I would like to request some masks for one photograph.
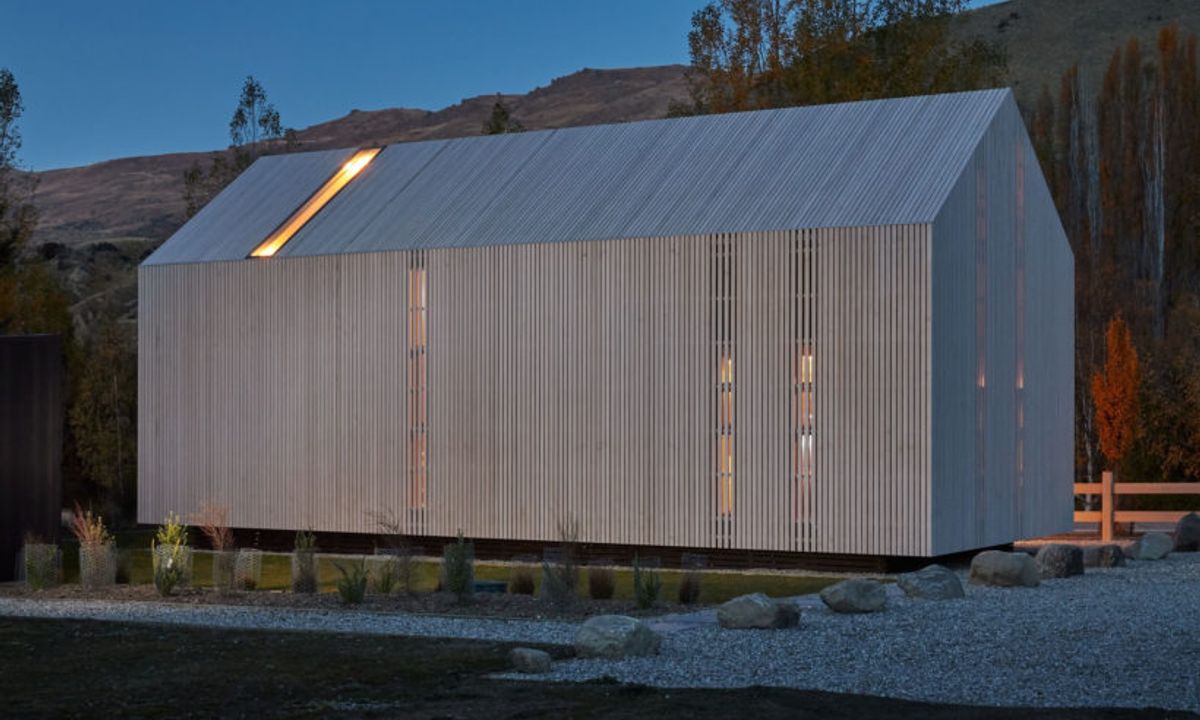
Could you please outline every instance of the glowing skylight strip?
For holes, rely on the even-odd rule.
[[[335,196],[380,152],[382,148],[372,148],[359,151],[348,161],[320,188],[273,233],[251,253],[251,257],[267,258],[272,256],[284,245],[318,212]]]

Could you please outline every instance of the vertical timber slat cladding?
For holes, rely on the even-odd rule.
[[[932,429],[927,436],[932,443],[933,553],[952,552],[1071,526],[1069,484],[1062,479],[1071,474],[1072,409],[1074,400],[1072,283],[1074,265],[1070,250],[1062,248],[1062,231],[1043,178],[1023,158],[1036,157],[1015,111],[998,114],[985,140],[976,151],[971,167],[988,166],[986,177],[973,170],[962,175],[933,225],[930,279],[932,318]],[[980,233],[987,235],[987,267],[978,267]],[[981,393],[977,372],[986,366],[986,386]]]
[[[169,474],[173,482],[143,484],[139,517],[150,523],[169,511],[194,512],[205,500],[227,504],[238,527],[365,532],[375,530],[372,512],[393,511],[411,534],[554,541],[561,521],[575,515],[584,541],[787,551],[928,555],[928,451],[929,326],[923,277],[930,242],[927,226],[889,226],[291,258],[142,269],[142,322],[144,424],[189,430],[144,435],[142,471]],[[197,349],[187,339],[211,336],[213,344]],[[208,448],[221,448],[211,465],[201,462]]]

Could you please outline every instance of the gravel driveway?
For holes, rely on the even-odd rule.
[[[950,703],[1013,706],[1099,706],[1148,707],[1200,711],[1200,554],[1175,554],[1156,562],[1131,562],[1126,568],[1092,569],[1083,577],[1044,581],[1040,587],[1004,589],[967,586],[967,599],[943,602],[908,601],[893,588],[885,613],[853,616],[831,614],[811,596],[803,598],[800,628],[774,631],[726,631],[713,625],[710,612],[693,616],[691,622],[657,623],[667,631],[661,656],[620,661],[578,660],[558,662],[544,680],[582,680],[609,677],[625,682],[670,687],[782,686]],[[130,602],[0,599],[0,615],[202,625],[224,627],[468,638],[536,643],[570,644],[576,625],[563,622],[430,617],[395,614]]]
[[[921,603],[890,595],[887,611],[871,615],[838,615],[806,602],[799,628],[789,630],[735,631],[706,626],[666,635],[661,656],[620,661],[578,660],[557,663],[547,680],[583,680],[608,676],[621,681],[668,687],[728,687],[771,685],[952,703],[1011,706],[1110,706],[1200,710],[1200,554],[1176,554],[1157,562],[1132,562],[1125,568],[1089,569],[1086,576],[1044,581],[1040,587],[1003,589],[966,586],[966,600]]]

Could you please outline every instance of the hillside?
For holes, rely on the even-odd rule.
[[[981,8],[966,14],[959,32],[961,37],[977,37],[1001,43],[1007,53],[1010,84],[1022,103],[1034,102],[1044,83],[1057,96],[1061,76],[1073,63],[1079,63],[1085,82],[1098,86],[1114,50],[1133,37],[1138,38],[1147,54],[1154,52],[1157,33],[1164,26],[1177,21],[1186,30],[1200,33],[1200,3],[1195,0],[1010,0]]]
[[[112,307],[129,319],[136,313],[136,283],[133,269],[139,260],[181,225],[183,218],[182,175],[185,168],[208,157],[207,153],[181,153],[119,159],[87,166],[39,173],[38,206],[41,220],[34,240],[45,257],[52,258],[80,303],[75,307],[82,326],[90,326],[94,314]],[[1200,3],[1195,0],[1010,0],[967,13],[957,31],[964,38],[978,37],[999,43],[1007,52],[1010,83],[1023,103],[1030,103],[1045,83],[1055,92],[1062,72],[1078,61],[1088,82],[1097,84],[1114,49],[1136,36],[1151,49],[1158,29],[1176,20],[1189,31],[1200,32]],[[585,69],[525,94],[503,97],[515,117],[530,129],[561,127],[662,117],[670,100],[686,98],[685,67],[673,66],[606,70]],[[404,108],[358,111],[298,131],[301,149],[317,149],[475,135],[490,112],[494,97],[481,95],[437,111]],[[680,27],[681,43],[687,27]]]
[[[195,161],[205,161],[207,153],[181,153],[118,159],[87,166],[39,173],[37,202],[41,219],[36,242],[69,245],[116,238],[166,239],[183,220],[182,172]],[[687,95],[682,65],[618,70],[583,70],[522,95],[504,96],[504,103],[527,128],[534,129],[615,122],[662,117],[669,101]],[[491,111],[495,96],[480,96],[437,111],[411,109],[353,110],[343,117],[298,131],[301,149],[307,150],[477,135]]]

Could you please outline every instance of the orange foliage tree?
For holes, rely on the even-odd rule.
[[[1102,372],[1096,372],[1092,378],[1091,385],[1101,450],[1111,469],[1116,466],[1128,451],[1134,441],[1138,407],[1139,363],[1128,326],[1118,313],[1109,321],[1106,333],[1106,360]]]

